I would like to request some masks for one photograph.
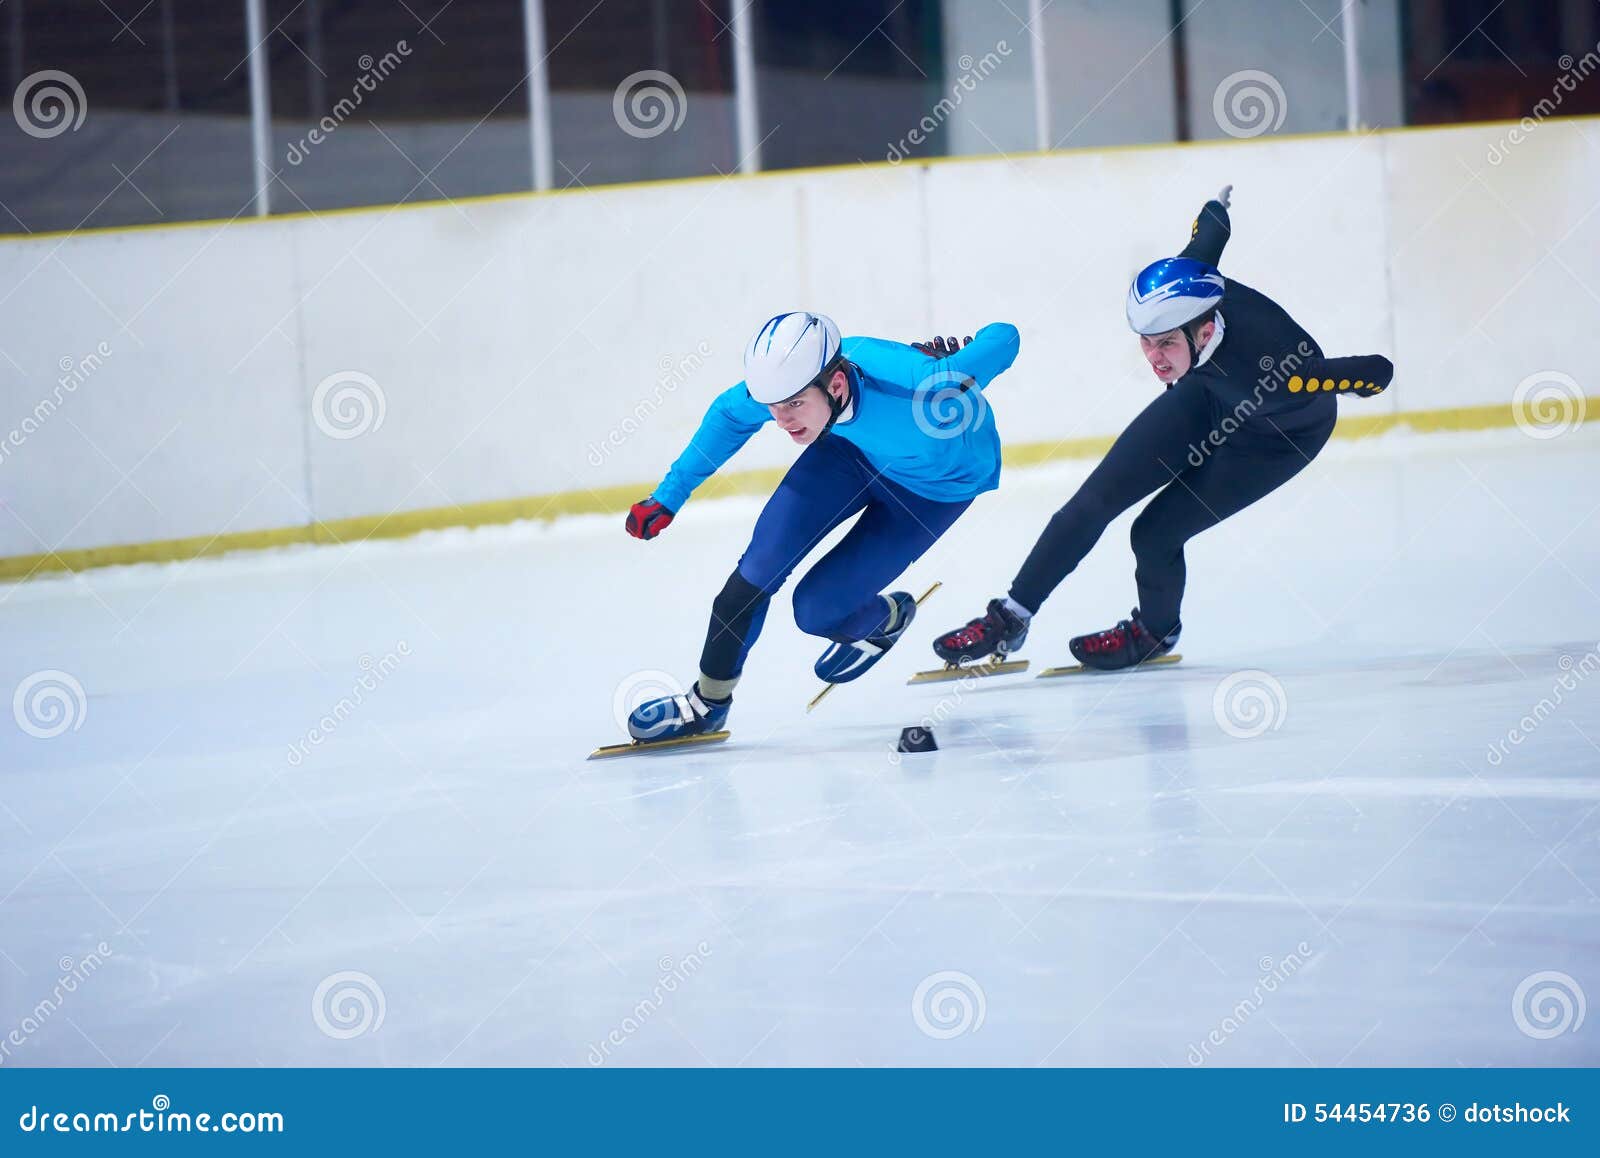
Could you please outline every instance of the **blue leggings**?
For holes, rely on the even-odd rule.
[[[834,529],[857,513],[862,515],[845,537],[802,577],[793,595],[794,620],[804,633],[844,641],[862,640],[879,632],[887,625],[887,607],[879,594],[942,535],[970,505],[971,500],[939,502],[923,498],[877,473],[851,441],[829,434],[810,445],[789,470],[758,518],[750,543],[714,605],[700,670],[713,679],[736,679],[762,627],[771,595],[780,589],[796,566]]]

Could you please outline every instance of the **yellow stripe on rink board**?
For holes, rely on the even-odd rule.
[[[174,562],[234,552],[304,544],[354,543],[372,539],[399,538],[429,530],[502,524],[523,520],[547,520],[574,514],[621,514],[654,485],[648,482],[627,485],[336,520],[324,523],[0,558],[0,581],[21,581],[40,576],[115,565]],[[1422,432],[1478,431],[1515,426],[1517,421],[1512,405],[1503,404],[1366,416],[1342,412],[1333,437],[1341,439],[1368,438],[1402,428]],[[1002,447],[1003,464],[1012,469],[1104,455],[1114,440],[1110,437],[1086,437],[1048,442],[1022,443]],[[783,475],[782,468],[731,472],[711,478],[696,493],[696,500],[743,495],[769,495]],[[1587,397],[1584,406],[1585,420],[1600,420],[1600,397]]]

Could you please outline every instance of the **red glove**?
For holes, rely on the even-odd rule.
[[[668,526],[674,518],[674,513],[651,497],[633,504],[626,520],[626,530],[631,535],[642,540],[652,539]]]

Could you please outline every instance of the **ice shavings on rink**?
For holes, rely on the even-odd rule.
[[[691,503],[659,541],[637,543],[612,515],[94,572],[0,589],[4,692],[45,671],[69,676],[55,716],[0,730],[0,1064],[775,1064],[1595,1064],[1600,1046],[1579,1012],[1600,990],[1600,504],[1592,480],[1600,429],[1539,441],[1511,431],[1338,442],[1284,490],[1191,543],[1181,666],[1130,675],[904,686],[910,672],[934,665],[926,642],[1000,593],[1048,517],[1092,463],[1010,471],[902,581],[910,590],[943,580],[901,648],[807,716],[819,641],[798,634],[780,595],[737,694],[726,746],[591,765],[588,750],[622,739],[613,708],[632,680],[691,679],[711,598],[738,556],[760,500]],[[1025,654],[1037,668],[1067,661],[1066,637],[1115,622],[1133,602],[1126,515],[1037,617]],[[894,753],[901,727],[931,722],[940,752]]]

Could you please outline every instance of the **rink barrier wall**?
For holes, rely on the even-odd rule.
[[[41,236],[0,242],[0,299],[12,323],[0,372],[0,434],[37,414],[59,368],[107,350],[62,411],[0,452],[0,578],[298,543],[340,543],[440,528],[618,510],[647,490],[697,427],[707,399],[739,377],[744,319],[822,301],[851,331],[910,337],[995,319],[1018,324],[1024,339],[996,410],[1011,466],[1100,453],[1148,400],[1150,381],[1117,309],[1132,271],[1185,234],[1199,199],[1232,182],[1237,227],[1227,258],[1243,279],[1266,287],[1333,352],[1388,352],[1400,369],[1396,390],[1348,406],[1342,437],[1398,425],[1444,429],[1509,425],[1513,388],[1562,371],[1587,365],[1586,335],[1570,322],[1576,270],[1600,268],[1600,222],[1582,193],[1600,186],[1600,152],[1587,132],[1597,117],[1538,123],[1506,152],[1515,123],[1127,146],[683,179],[626,186]],[[388,419],[344,441],[312,413],[321,386],[355,371],[382,385]],[[757,436],[702,495],[763,493],[793,457],[786,438]]]
[[[288,527],[0,558],[0,581],[20,581],[108,566],[182,562],[229,553],[301,545],[348,545],[370,540],[401,538],[432,530],[479,527],[588,514],[621,514],[653,488],[654,482],[417,510]],[[1373,415],[1341,414],[1333,439],[1355,441],[1399,430],[1426,433],[1466,432],[1508,428],[1520,424],[1514,406],[1479,406]],[[1098,458],[1110,449],[1113,436],[1006,445],[1001,453],[1006,468],[1019,469],[1065,461]],[[770,494],[785,472],[782,468],[724,472],[710,479],[695,492],[695,503],[723,498]],[[1588,396],[1579,422],[1600,421],[1600,396]]]

